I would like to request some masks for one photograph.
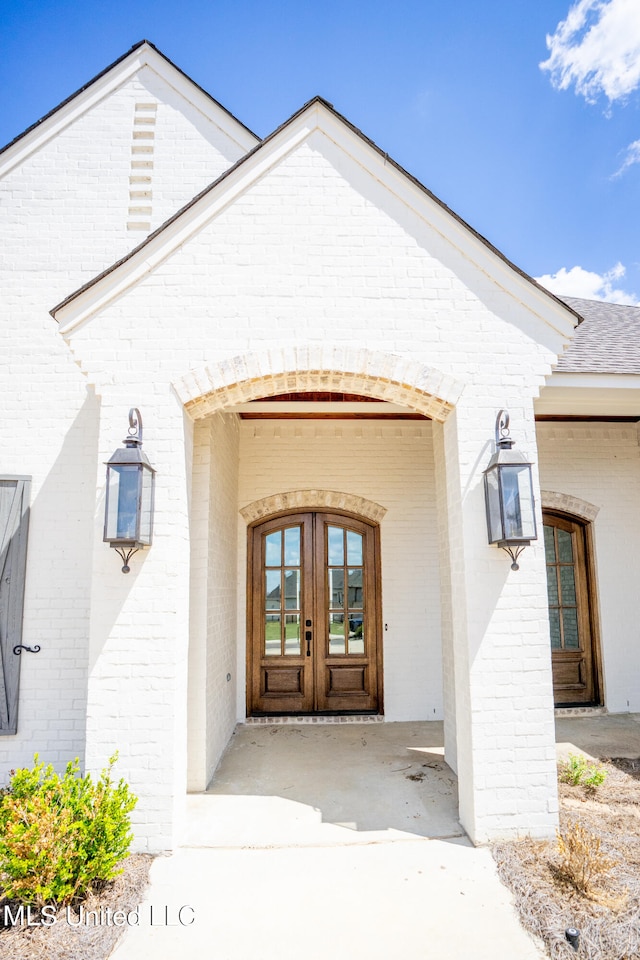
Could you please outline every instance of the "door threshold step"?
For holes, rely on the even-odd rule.
[[[602,706],[575,706],[571,707],[557,707],[553,710],[556,718],[565,718],[586,716],[588,717],[599,716],[608,714],[607,708]]]
[[[297,716],[265,716],[248,718],[242,722],[247,725],[271,725],[275,724],[286,725],[315,724],[375,723],[384,722],[384,715],[353,715],[321,715],[311,716],[307,715]]]

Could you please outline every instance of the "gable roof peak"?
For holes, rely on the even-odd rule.
[[[509,288],[515,280],[519,297],[525,296],[536,310],[542,309],[549,322],[568,340],[581,316],[573,307],[544,288],[511,261],[341,114],[324,98],[315,96],[201,191],[125,256],[72,293],[49,311],[61,325],[61,331],[65,336],[107,302],[161,263],[170,252],[199,230],[234,193],[243,190],[262,168],[268,168],[274,157],[286,155],[292,143],[301,142],[313,128],[324,129],[364,166],[399,195],[408,205],[418,210],[428,206],[427,219],[435,214],[435,229],[447,233],[453,224],[458,232],[456,242],[464,254],[475,262],[482,263],[484,272],[494,272],[497,265],[501,283]],[[327,125],[312,113],[318,106],[328,119]],[[307,124],[305,114],[311,114],[311,123]]]
[[[147,65],[174,81],[173,85],[181,84],[183,93],[191,92],[187,99],[193,99],[204,113],[223,114],[230,126],[236,130],[244,148],[249,149],[260,141],[259,137],[182,70],[149,40],[143,38],[77,90],[15,137],[0,150],[0,172],[6,172],[26,157],[44,141],[57,133],[78,115],[142,67]]]

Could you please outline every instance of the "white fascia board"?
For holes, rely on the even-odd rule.
[[[209,120],[215,123],[223,132],[232,141],[245,153],[254,148],[261,141],[212,99],[186,76],[172,66],[152,48],[146,48],[148,52],[147,65]]]
[[[553,374],[549,379],[546,386],[541,389],[539,398],[533,401],[536,415],[599,416],[640,416],[640,376],[601,374]]]
[[[612,390],[629,389],[636,390],[640,389],[640,375],[628,374],[555,372],[547,379],[543,391],[552,388],[583,388],[597,390]]]
[[[566,343],[570,340],[578,321],[571,311],[559,303],[533,282],[522,275],[474,234],[471,228],[459,220],[453,211],[446,209],[392,163],[387,162],[386,157],[373,149],[334,115],[326,111],[322,129],[332,140],[414,212],[422,216],[425,221],[480,270],[558,332]]]
[[[277,137],[257,150],[254,156],[240,163],[223,176],[224,180],[218,187],[207,191],[201,198],[186,208],[149,240],[144,242],[121,263],[68,302],[51,312],[60,325],[60,333],[65,337],[156,268],[177,249],[202,229],[241,194],[304,141],[311,133],[307,112],[286,129],[288,136]]]
[[[55,137],[65,128],[124,83],[142,67],[148,63],[149,48],[141,47],[111,70],[93,82],[84,90],[80,92],[64,105],[56,109],[53,114],[7,149],[0,160],[0,177],[6,174],[49,140]]]
[[[149,67],[206,117],[220,127],[226,135],[246,153],[260,141],[228,114],[193,83],[150,47],[144,44],[106,73],[77,94],[67,103],[56,109],[36,127],[22,137],[0,157],[0,177],[4,176],[47,142],[126,82],[144,67]]]

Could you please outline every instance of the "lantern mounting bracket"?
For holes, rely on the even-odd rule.
[[[138,445],[142,446],[143,440],[143,424],[141,414],[138,408],[130,408],[129,413],[129,422],[128,435],[123,442],[128,445]]]
[[[529,541],[515,545],[498,543],[499,546],[510,556],[512,561],[511,570],[515,571],[519,570],[518,558],[525,548],[525,547],[529,545]]]
[[[515,442],[511,437],[509,428],[510,420],[509,414],[506,409],[502,409],[497,413],[495,428],[495,435],[496,447],[499,449],[510,449],[514,446]]]
[[[140,548],[135,546],[129,548],[113,545],[115,550],[119,554],[123,561],[122,572],[125,573],[129,573],[130,571],[129,561],[132,555],[136,553]]]

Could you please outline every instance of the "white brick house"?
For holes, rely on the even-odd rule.
[[[148,43],[141,43],[0,153],[3,336],[1,500],[6,601],[0,627],[5,698],[0,727],[0,771],[30,763],[34,752],[61,764],[78,754],[89,769],[99,769],[117,747],[120,771],[140,797],[135,823],[138,848],[168,849],[180,838],[187,790],[205,789],[235,726],[250,713],[374,713],[393,720],[444,719],[447,760],[459,776],[461,822],[473,840],[553,832],[556,821],[552,662],[557,703],[602,705],[614,712],[640,709],[640,646],[633,597],[640,570],[638,411],[640,310],[576,301],[562,302],[539,287],[319,98],[312,101],[262,142]],[[104,540],[105,462],[122,442],[131,406],[143,412],[145,451],[157,472],[153,545],[131,557],[129,575]],[[526,549],[516,573],[504,551],[488,545],[482,476],[493,451],[494,423],[499,409],[509,409],[513,437],[532,462],[539,538]],[[41,651],[13,654],[16,642]]]

